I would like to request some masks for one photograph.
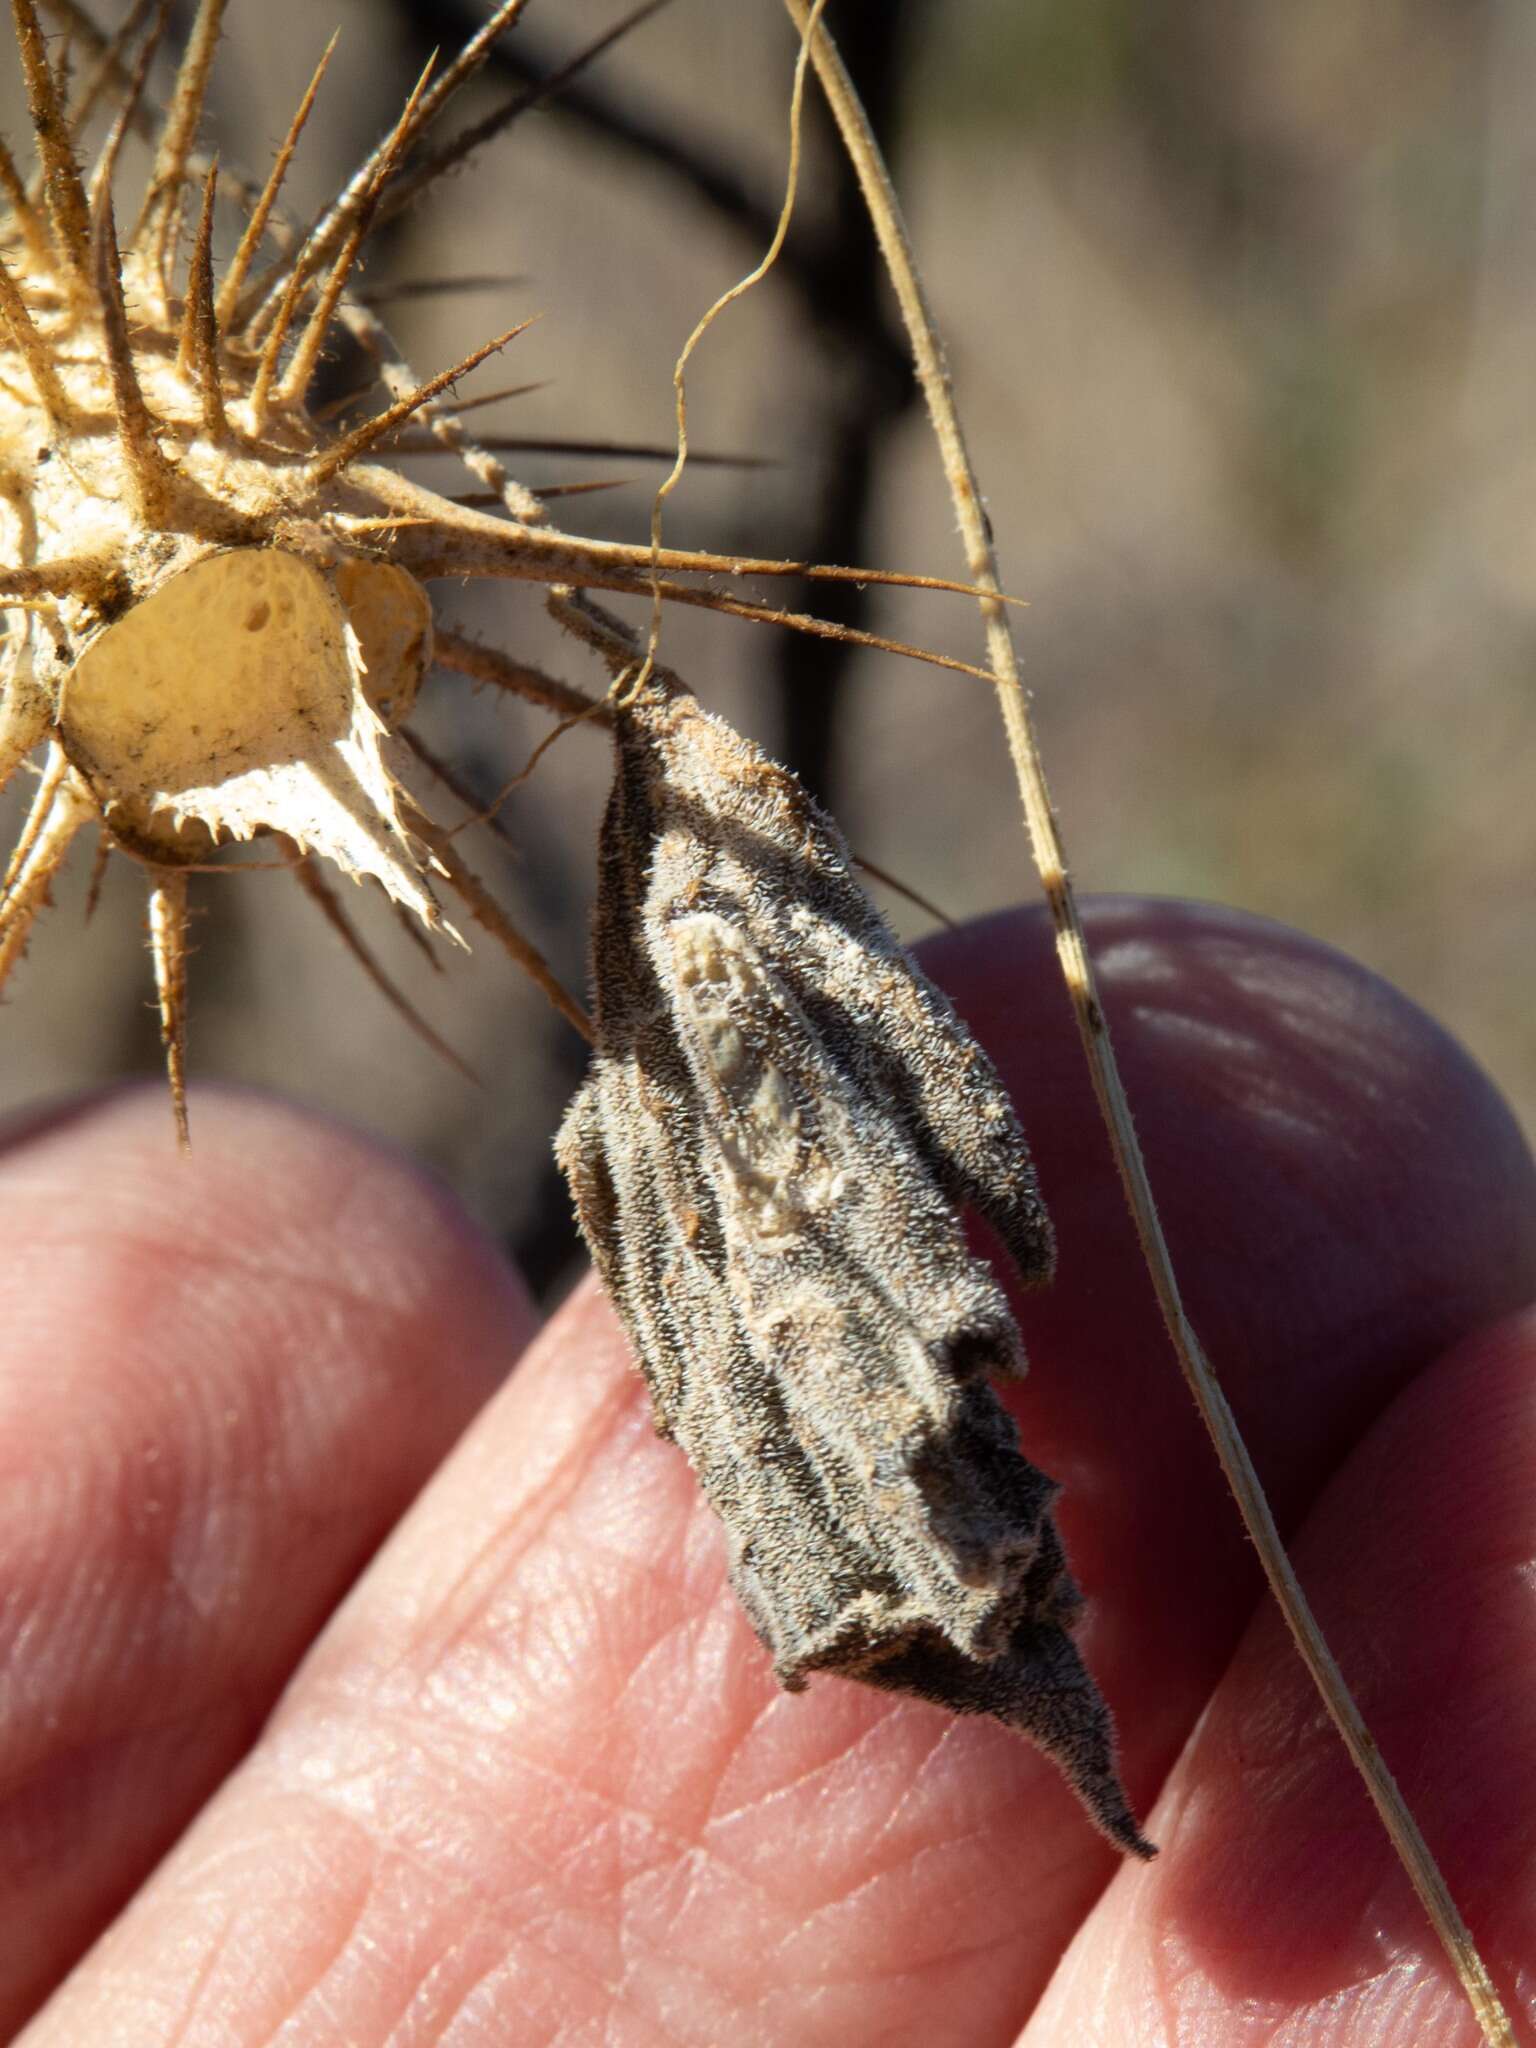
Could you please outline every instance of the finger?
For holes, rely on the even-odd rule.
[[[1304,934],[1207,905],[1106,898],[1088,905],[1089,940],[1149,1173],[1190,1316],[1233,1407],[1282,1530],[1295,1526],[1330,1472],[1397,1390],[1457,1338],[1536,1294],[1536,1170],[1514,1119],[1461,1047],[1391,986]],[[1129,1787],[1142,1808],[1154,1795],[1260,1592],[1260,1571],[1193,1405],[1181,1385],[1112,1165],[1043,920],[999,919],[935,941],[926,958],[959,988],[963,1014],[1000,1057],[1027,1127],[1060,1241],[1056,1285],[1020,1304],[1032,1375],[1007,1397],[1030,1455],[1065,1484],[1058,1520],[1093,1616],[1083,1645],[1124,1729]]]
[[[1138,1884],[1114,1884],[1081,1933],[1023,2039],[1032,2044],[1110,2040],[1127,2048],[1207,2037],[1231,2048],[1327,2039],[1332,2048],[1473,2048],[1483,2037],[1273,1609],[1261,1611],[1155,1812],[1165,1856]],[[1330,1486],[1298,1542],[1296,1564],[1357,1699],[1518,2024],[1536,2022],[1527,1980],[1536,1941],[1536,1745],[1528,1710],[1536,1680],[1530,1592],[1536,1564],[1536,1316],[1528,1314],[1457,1347],[1393,1406]]]
[[[94,1935],[244,1749],[316,1628],[530,1332],[531,1310],[498,1261],[433,1185],[352,1135],[254,1096],[206,1094],[196,1100],[194,1153],[179,1158],[163,1093],[156,1088],[87,1101],[13,1136],[0,1171],[0,1609],[6,1620],[0,1683],[0,2029],[5,2036]]]
[[[281,2017],[299,2039],[452,2040],[455,2025],[521,2040],[604,2029],[682,2041],[1007,2040],[1107,1874],[1109,1859],[1044,1764],[1006,1733],[830,1681],[782,1698],[724,1585],[721,1540],[675,1450],[655,1440],[611,1321],[582,1297],[545,1334],[337,1618],[250,1762],[79,1976],[36,2039],[154,2042],[203,2029],[254,2042]],[[1248,1292],[1231,1298],[1237,1381],[1254,1385],[1297,1355],[1386,1383],[1411,1360],[1411,1318],[1387,1325],[1389,1367],[1379,1366],[1353,1301],[1271,1247],[1306,1209],[1303,1163],[1347,1214],[1382,1192],[1371,1148],[1328,1141],[1377,1044],[1394,1080],[1378,1111],[1403,1241],[1420,1247],[1416,1288],[1488,1313],[1530,1264],[1514,1282],[1438,1212],[1452,1165],[1458,1202],[1493,1219],[1531,1176],[1493,1092],[1417,1012],[1325,951],[1253,919],[1111,909],[1125,1046],[1139,1058],[1148,1145],[1196,1125],[1170,1165],[1210,1190],[1214,1152],[1231,1202],[1213,1232],[1213,1258],[1243,1262]],[[1140,1525],[1116,1506],[1141,1460],[1184,1459],[1184,1403],[1126,1242],[1114,1183],[1084,1167],[1070,1019],[1051,978],[1044,920],[1023,917],[983,927],[950,963],[1007,995],[989,1022],[1040,1150],[1062,1234],[1062,1278],[1044,1316],[1031,1313],[1032,1399],[1049,1381],[1052,1405],[1031,1415],[1082,1505],[1075,1530],[1099,1601],[1083,1637],[1091,1661],[1124,1676],[1141,1622],[1119,1591],[1160,1598],[1181,1617],[1158,1658],[1134,1668],[1150,1727],[1123,1715],[1127,1770],[1145,1782],[1192,1722],[1215,1637],[1183,1612],[1214,1600],[1234,1641],[1252,1591],[1218,1486],[1162,1496]],[[1318,1482],[1342,1424],[1280,1449],[1302,1482]],[[1353,1059],[1304,1058],[1321,1017],[1349,1017]],[[1243,1058],[1232,1078],[1215,1031],[1225,1013]],[[1267,1037],[1281,1082],[1259,1089]],[[1309,1011],[1309,969],[1332,993]],[[1155,1558],[1188,1574],[1167,1593]]]

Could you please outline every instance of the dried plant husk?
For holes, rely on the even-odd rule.
[[[795,779],[658,672],[616,715],[617,776],[603,826],[593,942],[594,1059],[557,1141],[586,1239],[643,1366],[658,1429],[684,1449],[727,1532],[731,1579],[786,1688],[826,1670],[1008,1723],[1053,1757],[1099,1827],[1124,1850],[1149,1856],[1116,1774],[1111,1717],[1069,1634],[1082,1605],[1049,1510],[1057,1485],[1026,1460],[990,1380],[1025,1370],[1018,1330],[998,1283],[967,1246],[960,1212],[970,1206],[990,1224],[1026,1284],[1049,1277],[1054,1245],[1022,1133],[993,1066],[857,885],[840,835]]]

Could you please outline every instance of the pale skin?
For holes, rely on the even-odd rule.
[[[897,2044],[1257,2044],[1461,2048],[1476,2031],[1275,1621],[1159,1330],[1093,1117],[1042,918],[1032,913],[944,937],[926,956],[999,1063],[1032,1139],[1062,1245],[1057,1284],[1020,1308],[1033,1371],[1013,1403],[1031,1456],[1067,1485],[1059,1520],[1091,1610],[1080,1640],[1120,1721],[1126,1782],[1163,1854],[1148,1868],[1119,1864],[1036,1754],[1005,1732],[830,1680],[781,1696],[725,1584],[720,1538],[676,1450],[655,1438],[614,1320],[587,1284],[543,1326],[499,1256],[407,1162],[276,1102],[194,1090],[192,1157],[176,1158],[165,1102],[152,1089],[105,1097],[14,1129],[0,1162],[0,2024],[35,2048],[175,2044]],[[1322,1621],[1521,2027],[1536,2021],[1536,1639],[1529,1590],[1536,1551],[1536,1319],[1511,1315],[1536,1293],[1536,1174],[1505,1109],[1463,1055],[1385,986],[1294,934],[1231,914],[1116,902],[1089,921],[1109,1012],[1194,1317],[1225,1378]]]

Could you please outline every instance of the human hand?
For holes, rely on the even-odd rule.
[[[1043,917],[1029,912],[942,937],[925,955],[1001,1066],[1034,1147],[1062,1249],[1055,1287],[1020,1306],[1032,1375],[1009,1395],[1028,1455],[1065,1483],[1058,1519],[1090,1611],[1078,1639],[1119,1720],[1126,1783],[1163,1855],[1152,1867],[1118,1865],[1041,1757],[1005,1731],[827,1678],[783,1696],[725,1584],[721,1537],[676,1449],[657,1440],[611,1313],[585,1285],[535,1338],[527,1298],[446,1200],[402,1162],[277,1103],[211,1091],[194,1101],[194,1155],[178,1160],[156,1091],[107,1096],[16,1133],[0,1163],[0,1611],[7,1619],[0,1687],[0,2022],[10,2031],[62,1977],[28,2045],[647,2043],[1189,2044],[1475,2042],[1472,2020],[1283,1634],[1160,1329],[1096,1119]],[[1232,1399],[1331,1643],[1505,1991],[1536,1935],[1536,1750],[1529,1587],[1536,1550],[1536,1317],[1486,1327],[1536,1295],[1536,1173],[1505,1109],[1456,1047],[1384,985],[1295,933],[1222,911],[1112,901],[1089,918],[1115,1037],[1191,1313]]]

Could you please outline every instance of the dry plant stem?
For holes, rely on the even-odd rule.
[[[516,549],[507,547],[505,522],[488,521],[483,529],[472,525],[470,512],[446,543],[434,520],[418,521],[405,511],[337,518],[337,528],[360,539],[379,532],[390,537],[392,557],[420,580],[477,576],[544,582],[563,580],[586,587],[661,599],[897,655],[992,683],[992,671],[975,664],[812,615],[782,609],[761,601],[734,598],[718,590],[687,585],[623,566],[635,551],[648,564],[648,553],[581,541],[562,534],[521,532]],[[404,509],[407,497],[399,479],[374,471],[370,479],[381,482]]]
[[[1297,1581],[1236,1422],[1185,1312],[1102,1010],[1000,593],[996,561],[972,465],[962,436],[943,349],[921,285],[894,191],[852,84],[827,31],[815,25],[805,0],[784,0],[792,19],[811,42],[813,61],[863,191],[909,334],[974,581],[992,593],[981,600],[997,690],[1034,855],[1056,930],[1057,946],[1102,1115],[1169,1335],[1286,1623],[1466,1992],[1489,2044],[1517,2048],[1511,2022],[1417,1825],[1377,1750]]]
[[[590,1044],[593,1030],[586,1012],[558,980],[541,954],[518,930],[503,909],[455,853],[450,836],[410,804],[403,807],[409,830],[427,846],[448,883],[479,924],[499,941],[508,954],[548,997],[552,1005]]]
[[[79,94],[68,109],[72,131],[77,138],[83,134],[95,110],[111,89],[117,66],[149,14],[154,0],[134,0],[134,4],[100,49],[85,53],[94,57],[93,65]],[[162,10],[168,12],[164,0],[160,0]]]
[[[202,396],[202,421],[209,438],[218,442],[227,438],[228,426],[223,401],[218,350],[219,334],[213,295],[213,234],[217,173],[216,165],[211,167],[204,188],[203,206],[189,271],[178,367],[195,369]]]
[[[422,384],[398,352],[375,313],[355,296],[344,295],[336,309],[336,319],[377,366],[379,377],[394,400],[414,394],[421,418],[430,425],[429,448],[455,454],[517,521],[536,526],[545,517],[539,499],[511,478],[491,452],[466,434],[453,411],[423,393]],[[338,38],[334,34],[321,58],[267,178],[261,185],[230,171],[224,174],[224,187],[251,215],[215,305],[221,333],[243,326],[244,314],[239,311],[245,281],[264,233],[278,246],[287,264],[308,270],[319,226],[307,237],[296,231],[277,205],[284,177],[313,106]],[[526,0],[506,0],[416,107],[417,129],[427,124],[443,100],[446,81],[463,82],[482,61],[497,36],[512,25]],[[51,11],[78,29],[88,48],[102,50],[103,38],[70,0],[45,0]],[[154,122],[131,93],[126,112],[143,134],[153,136]],[[346,190],[365,187],[370,164],[377,166],[377,153],[364,164]],[[280,296],[283,286],[280,264],[277,275],[266,280],[267,289]],[[203,172],[203,162],[194,151],[187,159],[187,170]],[[346,193],[335,204],[344,210]]]
[[[401,113],[397,126],[378,156],[377,168],[354,209],[349,226],[279,385],[280,396],[293,401],[301,400],[310,382],[333,317],[371,227],[379,201],[390,182],[410,133],[436,59],[433,55]]]
[[[105,197],[113,191],[116,166],[124,139],[142,103],[152,63],[169,25],[171,0],[159,0],[156,16],[133,64],[125,92],[91,176],[87,194],[93,221],[98,214]],[[129,40],[122,38],[119,46],[126,53]],[[75,132],[79,133],[77,116],[71,116],[76,123]]]
[[[153,263],[156,274],[163,280],[168,276],[170,246],[189,156],[202,110],[226,0],[201,0],[181,65],[133,240],[140,247],[153,236]]]
[[[457,398],[454,410],[459,414],[480,410],[548,388],[548,380],[535,380],[511,386],[505,386],[467,398]],[[368,395],[366,391],[359,391],[326,406],[315,408],[312,416],[318,421],[327,421],[339,415]],[[398,295],[386,293],[382,287],[375,291],[362,290],[354,295],[360,303],[374,311]],[[441,453],[441,444],[429,440],[420,444],[421,452]]]
[[[957,921],[939,906],[866,856],[852,848],[854,861],[861,871],[903,898],[937,923],[951,930],[958,929]]]
[[[8,147],[0,140],[0,193],[21,231],[30,262],[41,267],[48,263],[51,252],[46,232],[17,169]]]
[[[487,438],[485,445],[505,454],[509,452],[644,459],[673,463],[676,445],[559,435],[521,436],[499,435]],[[690,451],[689,461],[695,466],[710,465],[752,470],[774,467],[767,459],[737,451]],[[431,455],[443,452],[429,437],[413,437],[405,433],[390,445],[392,455]],[[496,396],[512,396],[549,387],[547,379],[476,399],[475,404],[492,403]]]
[[[427,770],[464,808],[466,814],[457,824],[444,828],[452,837],[472,825],[482,823],[518,858],[522,858],[523,850],[494,808],[486,811],[476,795],[450,765],[432,750],[411,727],[401,727],[398,736]]]
[[[18,351],[23,355],[50,423],[58,428],[68,416],[68,405],[50,355],[38,331],[18,285],[4,262],[0,259],[0,314]]]
[[[495,40],[511,27],[527,5],[527,0],[504,0],[452,61],[414,101],[408,119],[382,148],[399,152],[409,148],[428,127],[454,94],[483,64]],[[306,238],[311,266],[328,261],[347,233],[359,207],[368,204],[368,196],[380,164],[382,152],[377,150],[361,165],[334,200],[321,213]],[[281,273],[263,278],[254,289],[255,309],[242,300],[241,311],[254,310],[257,324],[274,308],[284,286]]]
[[[256,203],[216,300],[216,318],[221,329],[228,327],[248,273],[265,233],[301,133],[306,125],[339,36],[339,30],[334,33],[321,56]]]
[[[425,407],[432,399],[526,331],[532,320],[524,320],[481,346],[416,389],[406,392],[384,411],[360,425],[352,434],[311,461],[311,476],[319,482],[348,466],[399,422]],[[327,322],[333,309],[326,307]]]
[[[676,455],[671,469],[655,493],[650,520],[650,576],[652,599],[650,630],[645,659],[633,688],[640,690],[649,679],[661,636],[663,589],[659,573],[662,553],[662,525],[666,502],[682,478],[688,459],[686,376],[687,364],[706,331],[726,308],[754,288],[776,264],[794,213],[801,158],[801,116],[811,36],[819,22],[827,0],[815,0],[801,23],[801,46],[797,55],[789,111],[789,160],[784,197],[770,243],[755,267],[719,296],[698,320],[677,359],[673,375],[676,403]]]
[[[603,702],[493,648],[488,647],[439,626],[434,635],[434,659],[437,664],[474,680],[478,684],[489,684],[560,714],[574,716],[589,715],[603,723],[612,718],[610,708]]]
[[[118,427],[140,519],[147,524],[163,525],[168,518],[172,481],[169,465],[157,438],[156,429],[137,377],[131,347],[111,196],[106,194],[94,238],[97,280],[101,306],[103,337],[111,372]]]
[[[531,558],[525,573],[543,580],[545,572],[534,564],[539,557],[554,559],[557,569],[591,566],[594,576],[606,567],[645,571],[663,570],[737,578],[746,577],[786,578],[927,590],[975,598],[990,597],[992,592],[970,582],[907,571],[814,562],[624,543],[548,530],[521,537],[523,552]],[[461,376],[532,323],[527,320],[434,379],[434,384]],[[493,549],[504,551],[505,521],[490,518],[461,523],[465,531],[481,534]],[[436,452],[429,444],[396,436],[388,442],[389,457]],[[412,517],[413,500],[399,478],[394,481],[401,498],[401,516],[393,523],[432,526],[431,518]],[[364,423],[371,441],[386,436],[396,415],[393,409]],[[491,445],[554,447],[555,443],[510,443],[499,439]],[[999,592],[999,602],[1020,607],[1025,601]],[[973,669],[984,680],[992,680],[989,670]],[[734,290],[719,303],[721,307],[739,295]],[[708,459],[688,453],[689,464]],[[599,452],[624,452],[620,449],[599,448]],[[471,409],[474,399],[458,410]],[[579,565],[572,550],[580,550]]]
[[[523,90],[434,153],[398,182],[381,212],[380,225],[393,221],[419,194],[524,115],[559,97],[572,81],[617,42],[666,4],[668,0],[645,0],[539,85]]]
[[[187,1107],[185,1062],[188,931],[187,876],[176,870],[160,870],[149,897],[148,924],[155,971],[162,1039],[172,1097],[178,1148],[185,1153],[190,1147]]]
[[[13,920],[20,880],[33,865],[37,848],[57,809],[59,821],[70,823],[75,814],[65,789],[69,768],[68,758],[57,745],[51,745],[28,815],[0,882],[0,929],[7,928]]]
[[[355,287],[353,295],[358,301],[374,310],[394,303],[499,292],[527,285],[531,280],[520,272],[472,273],[393,280]]]
[[[541,501],[609,492],[627,487],[635,480],[624,478],[615,478],[553,484],[541,484],[540,493]],[[488,493],[460,494],[454,501],[472,507],[494,502]]]
[[[92,285],[85,266],[89,237],[86,201],[42,33],[29,0],[13,0],[13,13],[30,111],[44,177],[44,196],[58,246],[78,288],[88,291]]]
[[[312,859],[306,857],[289,841],[294,860],[293,873],[303,892],[310,898],[360,968],[394,1010],[431,1050],[474,1086],[483,1086],[483,1082],[466,1061],[433,1029],[384,970]]]
[[[611,727],[616,715],[613,696],[598,700],[538,676],[538,684],[561,695],[545,695],[510,678],[525,672],[492,650],[484,650],[440,631],[436,636],[435,657],[442,666],[501,685],[551,709],[563,709],[566,696],[574,700],[567,725],[585,722]],[[550,614],[566,630],[590,645],[619,673],[624,667],[626,642],[619,625],[589,601],[577,599],[567,586],[554,586],[546,603]],[[956,919],[898,877],[854,849],[851,856],[861,870],[948,929],[956,929]],[[403,735],[434,772],[441,772],[409,731]],[[630,648],[629,659],[638,658],[639,650]]]

